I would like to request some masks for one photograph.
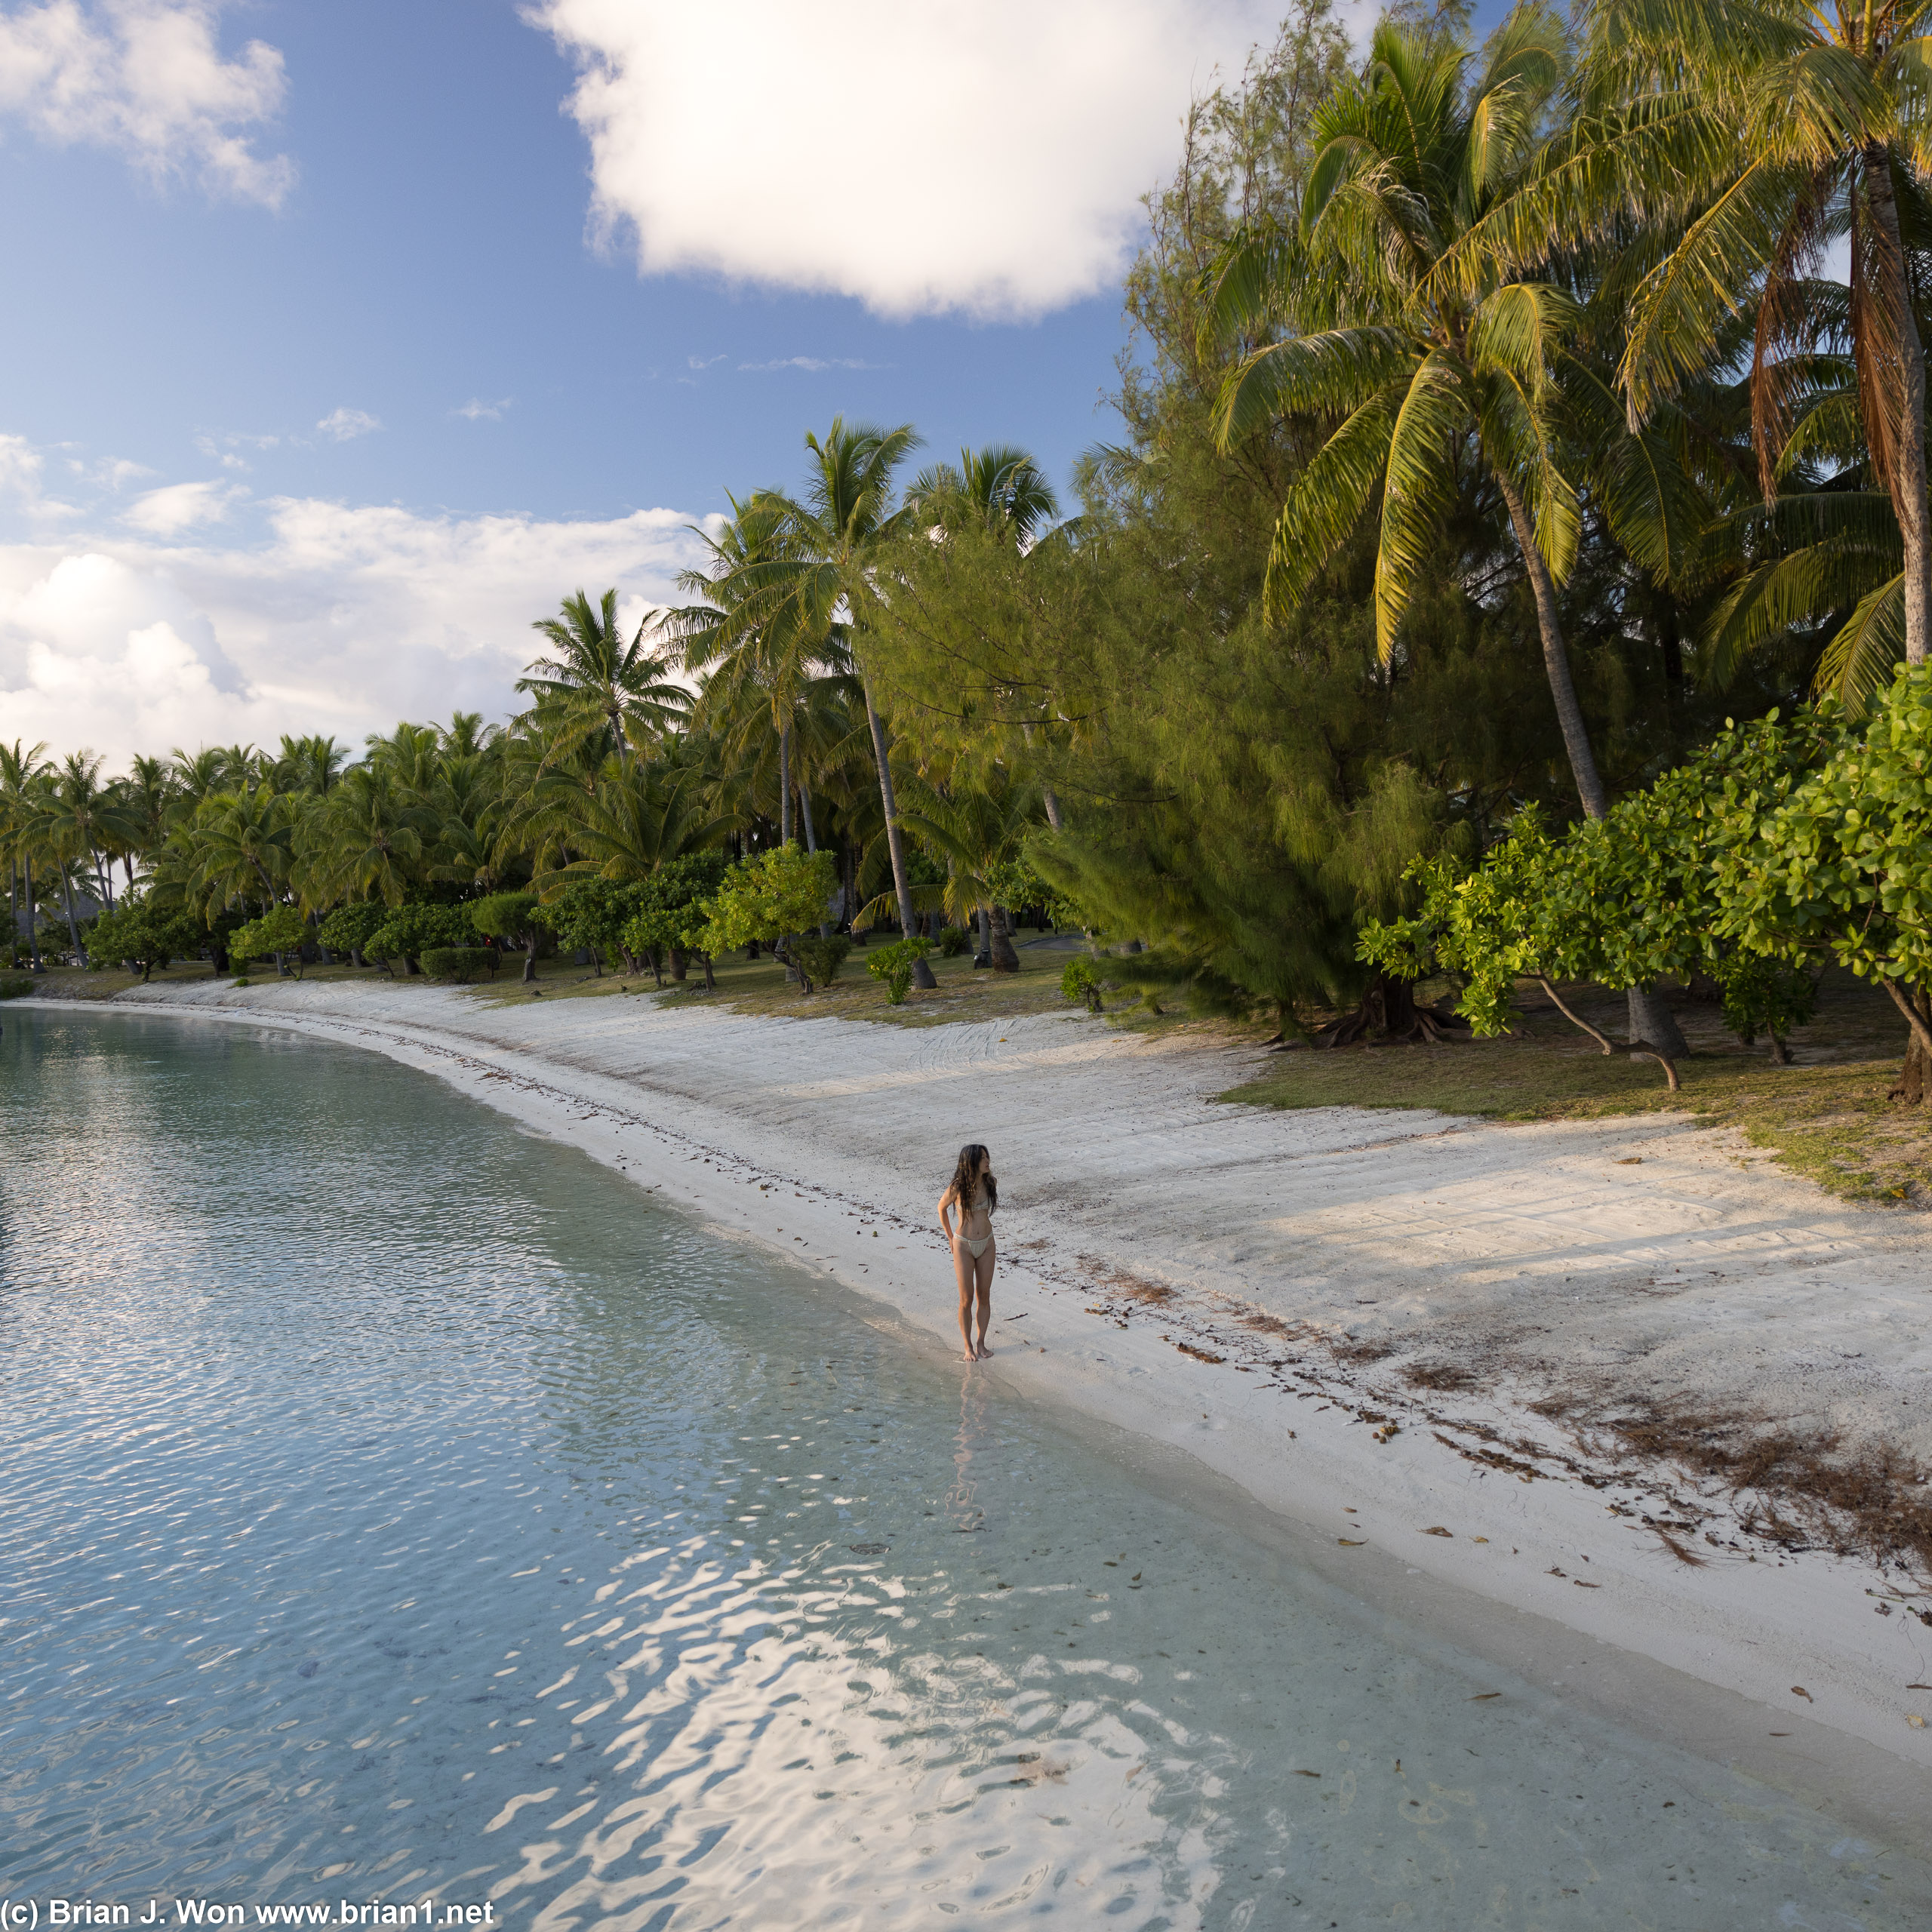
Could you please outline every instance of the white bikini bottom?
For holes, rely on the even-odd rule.
[[[961,1235],[958,1238],[961,1243],[976,1260],[983,1254],[993,1238],[990,1235],[977,1239]]]

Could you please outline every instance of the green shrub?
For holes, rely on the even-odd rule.
[[[448,906],[417,903],[391,908],[383,924],[369,938],[363,948],[368,957],[379,960],[403,959],[406,967],[419,963],[425,950],[463,947],[473,943],[478,929],[472,922],[472,908],[466,905]]]
[[[1060,988],[1063,997],[1073,1003],[1084,1003],[1090,1012],[1098,1014],[1103,1011],[1100,974],[1096,961],[1091,956],[1078,955],[1069,960],[1062,974]]]
[[[844,935],[835,934],[823,938],[813,935],[793,939],[790,949],[808,980],[821,986],[829,983],[852,950],[852,941]]]
[[[318,934],[320,943],[333,952],[348,955],[359,965],[364,949],[389,918],[391,909],[380,901],[365,901],[346,904],[334,909],[321,921]]]
[[[300,947],[312,935],[304,917],[292,906],[276,906],[234,931],[228,942],[232,958],[244,962],[279,955],[285,960],[292,958],[296,977],[301,977]]]
[[[183,914],[155,909],[146,898],[132,897],[99,915],[88,934],[87,945],[91,964],[97,969],[128,964],[146,980],[155,967],[165,967],[173,958],[188,955],[199,949],[203,937],[198,922]]]
[[[426,949],[420,956],[423,972],[432,978],[461,983],[470,983],[487,971],[493,977],[497,955],[489,949],[472,946],[445,946]]]
[[[9,973],[0,974],[0,1001],[23,997],[34,992],[35,979],[30,973]]]
[[[251,981],[246,974],[237,976],[232,982],[232,987],[235,989],[245,989],[251,986]]]
[[[932,951],[931,942],[921,937],[908,937],[881,949],[868,958],[868,972],[884,984],[889,1003],[896,1005],[903,1003],[910,988],[915,962]]]
[[[958,956],[970,951],[973,946],[973,936],[969,928],[949,925],[943,928],[940,936],[939,946],[942,955],[949,958]]]

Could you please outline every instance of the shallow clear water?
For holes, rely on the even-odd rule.
[[[378,1057],[254,1030],[14,1006],[0,1010],[0,1894],[13,1901],[220,1902],[491,1901],[498,1921],[556,1927],[987,1925],[1060,1918],[1137,1927],[1887,1927],[1921,1923],[1923,1875],[1757,1785],[1616,1732],[1353,1603],[1119,1453],[906,1347],[856,1297],[693,1229],[592,1163]]]

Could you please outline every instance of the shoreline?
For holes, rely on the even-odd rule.
[[[1529,1404],[1547,1395],[1540,1363],[1656,1389],[1789,1395],[1798,1358],[1841,1344],[1856,1400],[1902,1420],[1887,1434],[1914,1454],[1931,1426],[1932,1291],[1912,1225],[1839,1204],[1673,1116],[1520,1127],[1337,1108],[1301,1115],[1212,1104],[1257,1057],[1251,1051],[1137,1040],[1077,1014],[918,1031],[661,1008],[654,998],[488,1004],[443,989],[278,982],[238,992],[221,982],[127,990],[103,1002],[27,1001],[38,1011],[162,1013],[274,1026],[384,1053],[596,1158],[658,1199],[885,1303],[910,1341],[957,1358],[950,1265],[931,1213],[959,1139],[989,1141],[1007,1187],[991,1362],[968,1372],[1186,1457],[1300,1536],[1297,1550],[1343,1589],[1647,1731],[1890,1836],[1932,1821],[1932,1635],[1918,1585],[1867,1560],[1743,1534],[1737,1509],[1681,1472],[1619,1461]],[[1491,1386],[1454,1392],[1394,1380],[1391,1359],[1448,1357],[1453,1345]],[[1634,1367],[1625,1328],[1649,1337]],[[1675,1287],[1690,1259],[1709,1277]],[[1632,1189],[1647,1164],[1663,1184]]]

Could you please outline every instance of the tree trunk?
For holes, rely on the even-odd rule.
[[[992,953],[990,913],[987,906],[982,905],[976,909],[974,917],[979,933],[974,964],[977,966],[983,961],[990,966]]]
[[[1597,768],[1574,687],[1558,611],[1553,580],[1535,540],[1533,523],[1512,481],[1500,469],[1493,472],[1506,505],[1533,590],[1546,672],[1582,808],[1587,817],[1598,820],[1607,816],[1608,800]]]
[[[1674,758],[1681,739],[1685,684],[1679,614],[1675,598],[1667,589],[1654,592],[1657,623],[1664,672],[1668,749]]]
[[[1899,1083],[1890,1091],[1887,1097],[1913,1106],[1924,1106],[1932,1079],[1932,998],[1923,988],[1906,991],[1894,981],[1886,980],[1886,988],[1907,1021],[1909,1031],[1904,1066]]]
[[[77,921],[73,905],[71,879],[63,867],[61,876],[63,908],[69,928],[72,944],[78,963],[85,964],[85,955],[78,935]]]
[[[28,934],[31,971],[36,974],[43,974],[46,969],[42,958],[38,941],[38,913],[34,889],[32,865],[30,855],[23,858],[23,865],[29,920]]]
[[[1011,920],[1008,909],[995,903],[991,909],[990,964],[995,972],[1017,972],[1020,966],[1011,934]]]
[[[683,948],[673,945],[669,949],[669,963],[671,977],[674,982],[681,983],[687,980],[688,965],[688,955]]]
[[[1051,827],[1057,832],[1063,829],[1063,820],[1057,796],[1052,787],[1042,784],[1042,803]]]
[[[798,793],[800,812],[808,854],[815,854],[817,850],[810,801],[808,784],[801,778]],[[818,922],[818,934],[821,939],[829,938],[832,927],[827,921],[822,919]]]
[[[521,978],[523,983],[534,983],[537,978],[537,941],[536,935],[533,933],[527,939],[525,957]]]
[[[1627,1008],[1632,1048],[1641,1041],[1656,1048],[1661,1055],[1672,1060],[1687,1056],[1690,1049],[1665,998],[1653,987],[1632,986],[1627,993]]]
[[[1533,590],[1546,673],[1582,808],[1587,818],[1600,820],[1607,816],[1608,803],[1576,694],[1557,606],[1554,583],[1535,539],[1533,524],[1514,483],[1500,469],[1493,472],[1507,507]],[[1632,1041],[1645,1041],[1672,1059],[1687,1054],[1687,1046],[1666,1004],[1649,989],[1632,988],[1628,995],[1628,1018]]]
[[[888,845],[903,930],[908,937],[918,931],[917,917],[913,909],[906,866],[902,835],[897,822],[884,730],[870,696],[869,682],[863,686],[866,713],[875,754]],[[930,967],[922,957],[913,962],[912,984],[924,989],[932,989],[937,984]]]
[[[1900,528],[1904,555],[1903,589],[1906,661],[1915,666],[1926,661],[1928,635],[1932,635],[1932,548],[1928,548],[1927,460],[1925,435],[1926,376],[1923,349],[1912,305],[1887,146],[1875,143],[1863,154],[1863,174],[1868,204],[1889,258],[1884,281],[1897,294],[1889,321],[1897,338],[1901,376],[1898,441],[1889,469],[1890,494]]]
[[[789,749],[790,731],[789,724],[780,730],[779,742],[781,843],[788,844],[792,841],[792,798],[790,783]]]

